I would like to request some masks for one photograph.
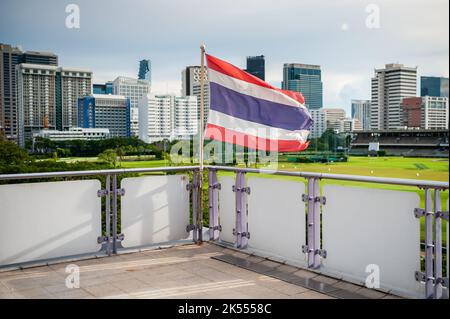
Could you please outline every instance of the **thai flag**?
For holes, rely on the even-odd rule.
[[[210,107],[205,135],[205,138],[235,144],[256,150],[282,152],[295,152],[305,150],[308,145],[307,139],[312,123],[312,119],[307,109],[304,105],[304,98],[300,93],[278,89],[250,74],[224,61],[210,55],[206,54],[210,89]]]

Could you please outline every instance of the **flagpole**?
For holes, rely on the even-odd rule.
[[[198,187],[199,195],[198,197],[199,201],[197,217],[198,240],[198,244],[202,244],[203,208],[203,198],[202,194],[203,188],[204,150],[204,87],[205,67],[204,63],[205,51],[205,45],[201,44],[200,48],[201,54],[200,80],[200,112],[199,135],[199,170]]]

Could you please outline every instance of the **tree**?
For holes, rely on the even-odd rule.
[[[112,149],[108,149],[98,155],[98,159],[102,161],[113,165],[113,167],[116,167],[117,161],[117,153]]]

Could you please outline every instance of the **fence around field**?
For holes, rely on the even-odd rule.
[[[442,261],[448,250],[448,230],[446,251],[442,246],[443,227],[448,227],[448,212],[441,207],[441,192],[448,192],[448,183],[427,181],[299,172],[274,171],[215,166],[205,166],[207,172],[209,223],[205,239],[337,278],[356,283],[370,286],[402,296],[418,298],[448,298],[448,263],[443,265]],[[198,166],[152,168],[0,175],[0,181],[9,181],[0,186],[0,268],[18,267],[94,256],[107,256],[121,251],[177,242],[202,241],[203,231],[200,196],[203,182]],[[321,185],[321,179],[413,186],[424,192],[426,204],[421,208],[419,195],[413,192],[335,185]],[[270,179],[247,173],[293,176],[299,180]],[[420,219],[425,219],[425,252],[421,251],[420,234]],[[169,175],[124,177],[118,185],[118,178],[129,173],[165,173]],[[76,177],[93,179],[41,182],[42,178]],[[104,188],[96,176],[104,176]],[[233,174],[219,175],[218,171],[227,171]],[[421,259],[423,254],[425,263],[422,272]],[[38,178],[39,182],[27,182]]]

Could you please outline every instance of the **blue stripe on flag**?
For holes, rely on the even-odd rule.
[[[313,122],[307,113],[302,108],[290,106],[261,99],[246,95],[227,88],[216,83],[210,81],[210,109],[238,118],[249,121],[254,122],[273,127],[289,130],[309,130]]]

